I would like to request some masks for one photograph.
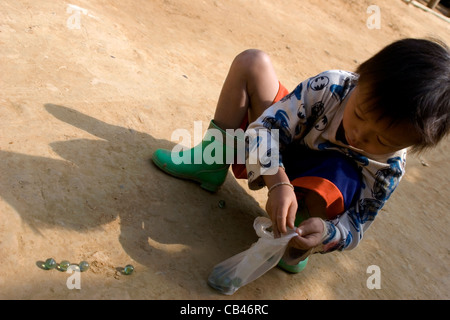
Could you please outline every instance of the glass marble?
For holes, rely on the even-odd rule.
[[[80,271],[83,272],[87,271],[88,270],[90,266],[88,262],[86,261],[81,261],[79,264]]]
[[[49,258],[45,261],[44,266],[47,270],[53,269],[55,268],[57,264],[55,260],[53,258]]]
[[[232,285],[232,280],[231,278],[227,276],[227,277],[221,279],[221,285],[226,288],[230,288]]]
[[[237,277],[233,279],[232,284],[234,287],[239,288],[242,284],[242,279],[241,279]]]
[[[65,260],[64,260],[60,262],[58,266],[58,270],[63,271],[67,271],[70,265],[70,262]]]
[[[123,272],[126,275],[130,275],[132,272],[133,274],[134,268],[132,265],[128,265],[124,267]]]

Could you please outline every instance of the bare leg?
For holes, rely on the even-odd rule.
[[[270,106],[278,91],[279,83],[269,58],[264,52],[257,50],[247,50],[238,55],[233,61],[219,97],[212,127],[225,129],[238,129],[241,125],[247,113],[251,122]],[[222,160],[229,160],[222,157],[221,161],[210,164],[203,161],[196,163],[196,154],[204,155],[206,148],[211,145],[211,138],[204,140],[193,148],[182,151],[183,157],[182,163],[175,162],[173,157],[174,153],[169,150],[157,149],[152,156],[152,160],[158,168],[171,175],[180,178],[192,180],[200,183],[201,187],[214,193],[224,183],[230,164]],[[232,147],[225,141],[221,141],[223,156]],[[245,154],[243,148],[234,155],[239,162]],[[232,144],[236,151],[239,147],[239,141],[244,142],[240,139],[236,139],[236,145]],[[189,158],[190,163],[183,163],[185,155]],[[180,155],[180,152],[174,154]]]
[[[241,53],[234,59],[221,91],[215,113],[214,118],[215,123],[223,129],[238,129],[248,111],[250,122],[255,120],[267,108],[271,105],[279,89],[279,83],[270,59],[267,54],[259,50],[251,49]]]

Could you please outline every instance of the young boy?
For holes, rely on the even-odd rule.
[[[362,64],[355,73],[337,70],[326,71],[301,83],[290,93],[279,83],[269,57],[259,50],[248,50],[238,55],[233,62],[220,95],[214,118],[201,145],[182,152],[193,157],[194,152],[204,150],[211,143],[208,131],[213,129],[220,130],[226,136],[225,129],[246,128],[246,140],[249,153],[256,152],[263,144],[258,133],[262,129],[279,132],[279,146],[273,145],[267,154],[279,154],[279,167],[276,172],[267,173],[265,164],[246,162],[245,170],[234,165],[232,169],[238,178],[245,172],[251,190],[267,186],[269,190],[266,209],[272,221],[275,235],[286,233],[287,227],[295,228],[299,205],[295,185],[303,191],[302,199],[309,212],[297,228],[298,236],[292,239],[280,266],[291,272],[302,271],[308,255],[314,252],[326,252],[356,248],[363,235],[398,184],[404,173],[407,147],[418,152],[437,145],[449,132],[450,98],[450,52],[446,46],[435,41],[416,39],[404,39],[393,43]],[[203,188],[214,192],[224,182],[229,167],[227,163],[208,163],[176,164],[172,161],[173,153],[160,149],[155,152],[152,158],[155,164],[167,173],[199,182]],[[234,146],[223,143],[224,154]],[[328,199],[327,194],[337,193],[335,199]]]

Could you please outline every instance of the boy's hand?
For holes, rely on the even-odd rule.
[[[321,244],[323,240],[324,224],[321,218],[314,217],[306,220],[301,223],[297,229],[298,236],[294,237],[289,243],[295,248],[303,250],[308,250],[317,246]]]
[[[272,226],[275,237],[279,237],[281,233],[287,233],[287,226],[293,229],[298,205],[294,191],[290,185],[279,185],[271,191],[266,204],[266,210],[272,221]],[[274,175],[267,175],[263,176],[264,181],[269,189],[276,184],[281,182],[290,183],[289,179],[283,168],[279,168],[278,172]]]
[[[271,218],[272,222],[272,227],[275,237],[279,237],[283,233],[287,233],[287,226],[293,229],[295,228],[294,225],[298,204],[295,194],[291,187],[286,185],[282,185],[274,189],[272,192],[271,192],[266,204],[266,210]]]

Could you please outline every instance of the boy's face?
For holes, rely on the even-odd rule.
[[[343,119],[343,127],[348,144],[356,148],[371,154],[385,154],[394,152],[408,147],[418,142],[420,138],[411,125],[405,122],[396,123],[391,126],[391,119],[387,118],[383,118],[379,119],[380,114],[375,111],[367,111],[368,107],[363,103],[364,91],[359,85],[353,90],[345,108]]]

